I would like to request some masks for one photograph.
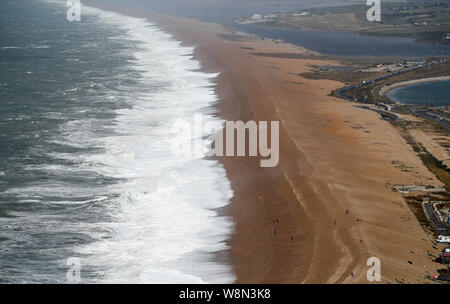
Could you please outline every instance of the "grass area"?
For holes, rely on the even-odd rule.
[[[407,130],[423,127],[423,123],[400,120],[401,121],[391,122],[392,125],[397,128],[400,134],[413,149],[426,167],[431,172],[444,184],[447,191],[443,193],[436,194],[416,195],[409,195],[404,197],[404,199],[415,216],[425,231],[434,237],[437,237],[438,233],[433,225],[428,220],[422,207],[422,203],[425,197],[431,201],[446,201],[450,200],[450,172],[449,168],[436,158],[420,143],[414,140],[414,139]],[[439,131],[441,130],[440,126],[436,124],[434,127]]]
[[[365,80],[369,80],[375,78],[384,74],[385,73],[379,73],[356,71],[342,71],[332,70],[326,71],[318,69],[314,68],[314,70],[310,72],[300,73],[296,75],[301,76],[311,79],[315,79],[317,80],[322,79],[326,79],[339,81],[344,83],[348,85],[350,84],[359,83]]]
[[[348,94],[353,97],[364,101],[366,95],[368,101],[377,103],[384,102],[389,102],[386,96],[379,96],[378,92],[381,87],[400,82],[416,79],[434,77],[442,76],[446,76],[450,75],[450,62],[437,65],[427,66],[422,68],[377,82],[363,87],[352,90]],[[379,76],[375,73],[370,73],[373,75],[369,78],[371,79]],[[363,80],[369,80],[365,78],[352,82],[355,83],[359,82]],[[346,75],[342,75],[342,77],[349,77]]]
[[[415,141],[408,131],[409,129],[414,128],[420,128],[420,123],[412,122],[411,121],[399,120],[401,121],[391,122],[399,131],[402,136],[413,149],[421,159],[423,163],[428,169],[431,172],[445,185],[446,189],[450,189],[450,169],[444,164],[435,157],[419,142]],[[438,130],[441,127],[435,123]],[[428,122],[429,125],[435,122]]]
[[[370,102],[376,103],[385,102],[383,103],[389,102],[386,96],[379,96],[378,92],[381,87],[395,83],[415,79],[432,77],[445,76],[450,75],[450,62],[437,65],[427,66],[422,68],[377,82],[363,87],[357,88],[347,93],[349,96]],[[328,70],[312,65],[312,71],[303,73],[298,73],[297,75],[316,80],[325,79],[340,81],[348,85],[356,84],[376,78],[383,75],[388,74],[388,72],[365,72],[361,71],[366,65],[360,65],[353,62],[353,66],[358,68],[352,71],[344,70]],[[432,61],[433,59],[428,60]]]
[[[415,196],[409,195],[411,196],[405,196],[404,199],[415,216],[425,231],[426,232],[432,235],[435,235],[436,233],[435,227],[429,222],[425,214],[421,204],[422,204],[423,200],[423,196]]]
[[[382,3],[381,8],[381,22],[371,22],[367,21],[366,13],[369,7],[363,4],[359,5],[332,7],[307,10],[308,15],[299,15],[301,12],[291,12],[278,14],[276,19],[266,23],[274,26],[304,29],[350,31],[361,34],[380,36],[389,36],[412,37],[420,41],[425,41],[437,44],[450,44],[450,40],[447,39],[445,34],[450,32],[450,2],[447,0],[436,2],[417,2],[395,3]]]

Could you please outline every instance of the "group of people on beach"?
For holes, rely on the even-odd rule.
[[[274,224],[278,224],[280,219],[276,218],[272,220],[273,225]],[[346,208],[345,215],[349,215],[351,210],[347,209]],[[272,231],[275,236],[277,234],[277,230],[274,227]],[[357,218],[356,221],[358,223],[362,223],[362,218]],[[355,272],[352,271],[351,273],[351,277],[354,278],[355,276]],[[293,241],[295,236],[291,235],[290,238],[291,241]],[[361,239],[360,238],[360,242],[361,246],[363,244],[363,240]],[[337,221],[335,219],[334,221],[334,225],[337,225]]]
[[[272,222],[273,224],[277,224],[279,223],[279,219],[277,218],[278,219],[273,219]],[[277,234],[277,232],[276,228],[273,228],[273,234]],[[294,236],[292,234],[290,237],[291,242],[292,241],[294,240]]]
[[[362,223],[363,219],[362,221],[362,218],[357,218],[356,221],[358,224]],[[349,215],[350,214],[350,210],[348,208],[347,210],[346,208],[345,215]],[[355,273],[353,270],[351,273],[351,277],[354,278],[356,274]],[[363,240],[361,239],[360,238],[360,242],[361,246],[363,244]],[[336,224],[336,219],[334,222],[335,226]]]
[[[350,214],[350,210],[348,209],[346,209],[345,214],[345,215],[349,215]],[[357,218],[357,223],[362,223],[363,219],[362,221],[362,218]],[[334,225],[337,225],[337,221],[335,219],[334,221]]]

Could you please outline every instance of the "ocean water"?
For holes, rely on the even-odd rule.
[[[175,157],[170,150],[172,137],[171,128],[174,121],[181,118],[190,120],[194,114],[203,113],[207,120],[222,123],[210,108],[218,101],[213,88],[216,75],[200,71],[200,63],[193,59],[193,48],[185,47],[147,21],[83,6],[81,22],[67,22],[65,3],[36,0],[6,0],[0,7],[0,226],[0,282],[67,282],[68,259],[74,257],[81,261],[81,282],[136,283],[227,283],[235,281],[232,267],[227,261],[227,240],[234,229],[232,221],[219,213],[217,209],[227,205],[233,194],[224,169],[218,161],[198,156]]]
[[[438,106],[450,106],[450,80],[443,80],[445,81],[440,81],[416,84],[413,85],[396,88],[388,92],[387,95],[389,98],[397,102],[405,104],[417,105]]]

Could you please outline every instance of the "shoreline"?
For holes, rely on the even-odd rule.
[[[381,96],[385,95],[385,94],[394,89],[397,88],[411,85],[424,83],[433,82],[443,81],[450,80],[450,76],[440,76],[438,77],[434,77],[417,79],[405,81],[400,82],[385,86],[380,89],[378,93]]]
[[[310,80],[296,75],[310,70],[310,64],[337,64],[336,60],[266,57],[252,55],[256,51],[267,53],[294,53],[305,52],[302,48],[284,43],[279,44],[249,36],[241,37],[235,36],[217,25],[184,18],[154,15],[129,9],[102,6],[106,9],[132,16],[147,18],[184,44],[196,47],[195,55],[207,72],[220,72],[216,92],[220,99],[218,115],[227,120],[280,121],[280,165],[274,168],[259,168],[259,159],[249,157],[219,158],[225,168],[234,193],[231,203],[224,212],[235,220],[235,232],[229,242],[238,283],[366,283],[366,262],[369,257],[379,257],[383,266],[382,281],[386,283],[405,282],[417,283],[423,281],[425,273],[433,268],[427,255],[432,245],[400,195],[391,190],[392,183],[424,183],[440,185],[434,176],[430,174],[404,140],[399,139],[393,128],[387,122],[379,120],[377,114],[355,108],[352,103],[329,96],[329,92],[343,84],[329,80]],[[418,178],[413,178],[392,165],[393,160],[401,156],[403,162],[418,172]],[[413,257],[410,252],[413,247],[415,252]],[[365,223],[357,222],[361,217]]]

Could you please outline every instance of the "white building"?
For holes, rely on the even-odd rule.
[[[259,14],[255,14],[250,18],[253,20],[262,20],[263,16]]]

